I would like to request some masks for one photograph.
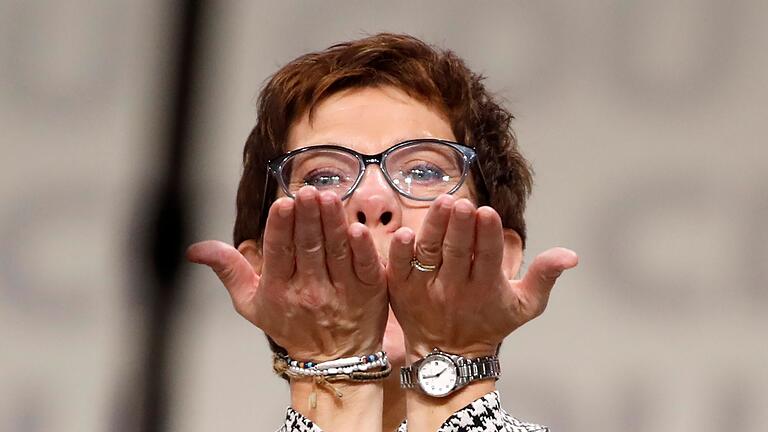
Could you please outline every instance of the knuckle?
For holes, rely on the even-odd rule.
[[[265,254],[274,255],[287,255],[291,256],[294,254],[294,250],[293,245],[289,244],[269,243],[265,243],[264,250]]]
[[[371,282],[377,279],[379,273],[378,264],[377,262],[369,260],[363,260],[356,263],[357,274],[360,279],[366,282]]]
[[[318,252],[323,249],[323,245],[321,241],[317,238],[313,237],[309,237],[305,238],[299,238],[296,246],[299,252],[307,254],[313,254]]]
[[[433,243],[417,243],[416,248],[416,255],[420,257],[427,258],[435,258],[441,256],[441,250],[440,245]]]
[[[349,250],[348,245],[346,241],[340,241],[326,245],[326,251],[329,257],[341,261],[346,260],[349,256]]]
[[[318,290],[314,289],[305,289],[300,292],[298,296],[301,306],[309,310],[319,310],[323,308],[326,304],[326,296]]]
[[[219,269],[215,270],[215,272],[217,276],[224,285],[227,285],[232,279],[234,275],[234,271],[231,268],[226,267]]]
[[[495,263],[500,259],[501,255],[499,251],[486,249],[484,250],[479,250],[474,253],[474,261],[476,262]]]
[[[562,272],[557,271],[544,271],[540,273],[539,272],[538,277],[541,284],[545,286],[554,284]]]
[[[370,272],[375,270],[375,264],[373,261],[367,260],[360,260],[356,262],[356,266],[361,274],[365,275],[366,274]]]
[[[454,258],[465,258],[470,255],[470,251],[466,248],[453,244],[449,242],[445,242],[443,246],[443,255],[447,257]]]

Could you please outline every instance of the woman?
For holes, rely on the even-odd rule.
[[[577,264],[575,253],[557,247],[535,258],[523,280],[516,280],[525,241],[524,206],[531,187],[531,174],[510,129],[511,114],[498,105],[476,76],[451,51],[439,51],[408,35],[380,34],[300,57],[278,71],[260,93],[257,123],[245,145],[243,174],[238,192],[235,248],[220,242],[201,242],[188,249],[189,260],[211,266],[228,289],[237,311],[267,334],[275,354],[276,369],[290,380],[291,403],[283,430],[342,431],[406,430],[410,431],[509,430],[546,430],[507,415],[499,405],[495,384],[500,372],[496,356],[500,343],[510,332],[544,311],[551,288],[561,272]],[[406,368],[385,378],[390,368]]]

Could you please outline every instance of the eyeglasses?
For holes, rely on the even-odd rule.
[[[402,196],[419,201],[432,201],[442,194],[452,194],[462,186],[476,157],[475,149],[454,142],[436,139],[415,139],[399,143],[381,153],[373,155],[362,154],[348,148],[334,145],[323,145],[307,147],[288,152],[267,163],[268,172],[275,178],[286,195],[294,197],[300,188],[306,185],[312,185],[320,191],[333,191],[343,200],[349,197],[360,184],[368,165],[377,164],[391,187]]]

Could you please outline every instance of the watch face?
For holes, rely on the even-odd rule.
[[[453,361],[448,357],[441,354],[433,354],[426,357],[422,364],[418,367],[418,381],[420,386],[425,393],[431,396],[443,396],[448,394],[455,388],[457,380],[457,370]]]

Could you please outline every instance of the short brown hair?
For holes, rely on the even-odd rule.
[[[478,155],[478,162],[473,169],[479,205],[490,205],[500,214],[504,227],[516,230],[525,245],[526,227],[523,215],[532,184],[532,171],[518,148],[517,141],[510,125],[513,115],[499,104],[483,85],[484,77],[469,70],[462,59],[449,50],[439,50],[409,35],[383,33],[358,40],[334,45],[325,50],[304,55],[289,63],[274,74],[262,90],[258,99],[258,121],[246,141],[243,157],[244,167],[237,194],[237,213],[234,231],[235,246],[248,239],[260,240],[263,234],[262,205],[264,199],[267,161],[283,153],[287,135],[292,124],[305,113],[312,115],[313,108],[327,97],[342,90],[365,87],[394,86],[414,98],[441,109],[447,117],[457,140],[475,149]],[[266,203],[274,201],[273,197],[267,197]]]

